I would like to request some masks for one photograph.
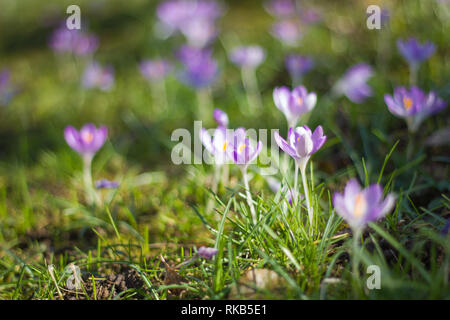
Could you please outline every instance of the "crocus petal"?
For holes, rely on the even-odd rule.
[[[295,149],[294,149],[288,144],[286,140],[285,140],[280,136],[278,132],[275,132],[274,137],[277,144],[282,150],[295,159],[298,159],[298,157]]]

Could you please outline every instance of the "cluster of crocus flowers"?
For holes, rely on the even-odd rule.
[[[82,86],[89,89],[93,88],[97,88],[103,91],[107,91],[111,89],[114,83],[114,70],[112,66],[107,66],[103,67],[97,62],[91,62],[86,68],[83,75],[82,80]]]
[[[344,95],[353,102],[358,104],[364,102],[368,97],[372,96],[372,88],[366,82],[372,77],[373,73],[372,67],[364,63],[359,64],[355,65],[348,69],[341,79],[339,79],[334,88],[334,92],[339,95]]]
[[[160,4],[157,9],[157,15],[164,28],[169,35],[176,31],[181,32],[186,38],[190,46],[203,47],[207,45],[216,37],[217,33],[216,21],[223,15],[223,9],[216,1],[210,0],[199,0],[195,1],[189,0],[169,0]]]
[[[305,56],[295,55],[291,54],[286,57],[285,61],[285,65],[290,75],[293,82],[296,83],[300,83],[303,76],[308,72],[314,67],[314,63],[313,59]]]
[[[315,107],[317,100],[317,95],[313,92],[308,93],[307,89],[303,86],[298,86],[291,91],[288,87],[283,87],[275,88],[273,92],[273,96],[274,102],[277,108],[285,115],[289,128],[292,128],[296,126],[301,116],[310,111]]]
[[[287,140],[283,139],[276,131],[275,136],[275,140],[277,144],[283,151],[294,159],[295,163],[295,175],[294,190],[297,190],[297,182],[298,172],[299,168],[302,178],[303,186],[306,202],[310,224],[312,227],[313,219],[313,213],[309,198],[306,177],[306,167],[310,157],[322,147],[326,140],[326,136],[323,135],[323,130],[321,126],[318,126],[313,132],[306,126],[293,128],[289,128],[288,138]],[[296,198],[293,202],[296,203]]]
[[[383,217],[393,209],[395,202],[395,196],[392,194],[388,194],[383,200],[383,188],[378,184],[373,184],[363,190],[356,179],[352,179],[348,181],[343,194],[339,193],[335,193],[333,197],[333,204],[336,211],[349,225],[353,231],[355,237],[357,238],[358,236],[369,222],[375,221]]]
[[[447,105],[447,103],[436,95],[433,91],[427,94],[417,87],[415,85],[409,89],[403,87],[399,87],[394,90],[393,96],[386,94],[384,98],[390,112],[396,116],[405,119],[407,123],[409,131],[413,133],[416,132],[423,120],[429,116],[437,113],[443,110]]]
[[[152,82],[156,82],[161,81],[171,72],[173,68],[170,62],[164,59],[147,59],[142,61],[139,65],[139,70],[142,75],[147,81]]]
[[[50,38],[49,45],[55,52],[60,53],[72,53],[79,56],[83,56],[88,55],[94,53],[97,49],[99,45],[98,39],[95,35],[87,33],[81,31],[76,29],[70,31],[64,24],[53,32]]]
[[[206,129],[202,128],[200,138],[205,148],[215,159],[217,177],[219,170],[228,160],[235,164],[240,169],[243,176],[244,184],[248,203],[252,216],[253,222],[256,223],[257,219],[256,213],[250,191],[247,172],[248,166],[255,161],[262,149],[262,142],[258,141],[256,145],[247,137],[247,133],[244,128],[240,128],[233,130],[227,130],[228,120],[226,113],[219,109],[215,109],[214,116],[218,124],[213,137],[210,136]]]
[[[98,128],[93,124],[88,123],[84,125],[79,131],[71,126],[66,126],[64,133],[65,139],[68,145],[74,150],[79,153],[83,160],[83,178],[87,194],[88,202],[92,202],[94,198],[93,193],[94,195],[91,169],[92,159],[105,142],[107,138],[107,129],[105,125]]]

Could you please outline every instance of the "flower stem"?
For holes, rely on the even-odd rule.
[[[360,230],[355,230],[353,233],[353,239],[352,260],[352,271],[355,283],[355,289],[358,290],[359,284],[359,246],[358,242],[360,238],[361,233]]]
[[[313,226],[313,214],[312,209],[310,204],[308,188],[306,178],[306,165],[300,167],[300,169],[302,178],[303,186],[308,214],[310,225],[310,230],[312,230]]]
[[[410,68],[410,85],[413,86],[417,85],[418,75],[418,66],[416,65],[411,65]]]
[[[261,97],[259,91],[255,70],[247,68],[242,68],[242,79],[246,92],[250,110],[257,110],[262,111],[262,102]]]
[[[298,198],[297,195],[299,194],[297,189],[298,187],[298,175],[299,167],[297,163],[295,165],[294,185],[294,190],[293,194],[294,198],[294,206],[296,207],[298,202]]]
[[[197,95],[198,105],[196,117],[198,119],[206,119],[208,116],[210,108],[211,109],[213,104],[209,88],[207,88],[209,87],[197,90]]]
[[[244,186],[246,190],[246,196],[248,204],[249,205],[253,221],[253,222],[255,225],[257,221],[255,208],[254,207],[252,198],[249,187],[248,177],[246,169],[243,169],[242,172],[244,182]]]
[[[92,172],[92,162],[93,156],[91,155],[85,155],[87,156],[83,156],[83,180],[85,188],[86,195],[86,199],[89,205],[92,205],[95,201],[99,204],[100,200],[93,186]]]

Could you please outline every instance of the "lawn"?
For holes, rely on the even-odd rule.
[[[78,0],[74,1],[2,0],[0,15],[0,299],[89,299],[450,299],[450,168],[450,114],[446,104],[450,96],[449,34],[450,6],[447,0],[235,1]],[[74,3],[80,7],[81,29],[68,31],[66,8]],[[380,29],[369,29],[367,9],[373,3],[381,8]]]

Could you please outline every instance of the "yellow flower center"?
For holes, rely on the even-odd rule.
[[[412,99],[410,98],[404,97],[403,100],[403,102],[405,110],[410,111],[408,110],[412,107],[413,103]]]
[[[244,149],[247,147],[246,144],[242,144],[243,145],[240,145],[239,150],[240,154],[243,150]]]
[[[223,146],[223,151],[226,151],[228,144],[226,141]]]
[[[82,139],[87,143],[91,143],[94,137],[92,133],[88,132],[84,132],[82,135]]]
[[[366,208],[367,204],[365,199],[362,194],[359,194],[356,196],[354,210],[354,214],[356,217],[360,217],[364,212]]]
[[[301,105],[303,104],[303,99],[300,97],[298,97],[297,100],[298,104]]]

